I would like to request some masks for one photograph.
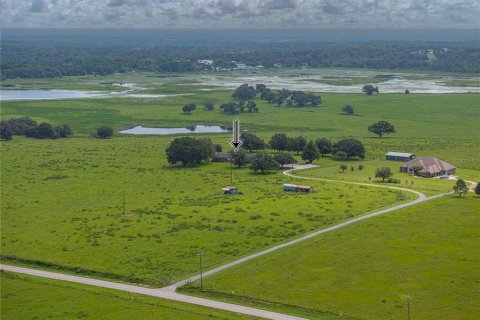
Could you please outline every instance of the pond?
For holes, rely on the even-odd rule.
[[[145,135],[166,135],[179,134],[202,133],[217,133],[230,132],[231,130],[225,127],[221,126],[213,126],[199,125],[195,125],[195,126],[183,128],[150,128],[139,126],[124,130],[119,132],[124,134]]]
[[[94,93],[75,90],[14,90],[16,89],[11,90],[7,89],[7,90],[2,89],[0,92],[0,101],[15,100],[42,100],[61,99],[82,98],[86,98],[102,96],[102,94],[98,93]]]

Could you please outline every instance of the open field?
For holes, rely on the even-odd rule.
[[[101,320],[108,319],[169,319],[173,320],[180,319],[190,320],[205,319],[256,319],[256,318],[208,308],[165,300],[141,295],[71,283],[50,280],[23,275],[1,272],[1,293],[2,301],[0,314],[3,320],[54,319],[97,319]]]
[[[205,295],[242,303],[250,302],[270,308],[276,303],[294,305],[324,312],[340,313],[358,319],[398,319],[406,317],[405,295],[411,295],[412,319],[476,319],[480,313],[478,287],[480,276],[474,266],[480,258],[478,247],[480,224],[478,217],[480,201],[477,197],[470,195],[466,198],[451,196],[404,209],[350,226],[251,261],[205,279],[204,283]]]
[[[480,132],[476,124],[480,114],[478,104],[480,96],[476,94],[431,95],[427,94],[381,94],[377,96],[369,97],[359,94],[331,94],[321,94],[324,102],[322,106],[317,108],[289,109],[266,104],[264,101],[256,101],[261,111],[257,114],[242,114],[235,117],[240,119],[243,128],[256,133],[267,139],[275,132],[285,132],[290,135],[303,135],[309,138],[326,137],[334,139],[351,136],[361,139],[367,147],[366,159],[382,159],[385,152],[393,150],[425,155],[433,155],[458,167],[468,169],[480,169],[478,136]],[[138,124],[145,126],[190,126],[196,124],[215,124],[230,126],[233,116],[223,114],[218,111],[218,105],[223,101],[228,101],[231,92],[213,91],[186,97],[171,97],[159,100],[145,99],[89,99],[50,101],[11,101],[2,103],[2,117],[30,116],[40,120],[70,124],[78,135],[90,135],[95,128],[103,124],[111,125],[118,130]],[[395,125],[396,134],[380,139],[367,132],[368,125],[379,120],[387,120]],[[217,110],[210,112],[199,110],[190,115],[181,114],[181,108],[185,103],[194,102],[201,106],[205,100],[212,100],[217,106]],[[340,114],[340,108],[346,104],[352,104],[358,116],[347,116]],[[223,144],[226,149],[228,135],[224,135],[225,139]]]
[[[366,188],[318,182],[310,183],[319,191],[310,195],[300,195],[283,192],[281,184],[290,180],[279,173],[276,185],[276,174],[254,175],[247,169],[234,169],[234,184],[246,195],[230,197],[219,195],[222,187],[230,183],[230,166],[226,164],[212,164],[195,168],[169,167],[164,158],[164,150],[170,137],[126,137],[107,140],[84,138],[44,141],[18,138],[3,145],[2,162],[11,164],[2,168],[2,255],[61,266],[77,267],[124,280],[163,285],[198,271],[197,251],[205,252],[205,265],[209,267],[303,234],[378,208],[411,199],[412,195],[392,190],[370,190]],[[126,195],[126,215],[123,214],[122,201],[123,191]]]
[[[8,83],[26,87],[74,89],[109,91],[113,81],[133,82],[144,88],[143,93],[180,94],[185,95],[158,99],[110,98],[45,101],[3,101],[1,119],[24,116],[56,124],[67,123],[75,129],[75,138],[43,141],[16,136],[13,141],[1,141],[2,253],[5,263],[16,263],[157,286],[179,280],[198,272],[198,252],[204,252],[204,268],[209,269],[248,254],[364,213],[410,200],[411,194],[398,191],[290,178],[280,174],[252,175],[248,169],[233,169],[233,183],[246,195],[229,197],[219,195],[221,187],[230,184],[230,165],[211,164],[188,168],[172,167],[166,163],[165,148],[174,137],[117,135],[106,141],[90,136],[99,125],[110,125],[117,131],[137,124],[153,127],[185,127],[197,124],[231,125],[232,119],[240,119],[242,128],[267,140],[276,132],[315,138],[326,137],[335,141],[349,136],[363,140],[367,159],[342,162],[326,157],[315,161],[319,168],[297,172],[302,176],[375,183],[374,171],[377,166],[390,166],[401,183],[388,185],[411,188],[430,195],[451,191],[453,181],[414,178],[398,172],[399,162],[383,161],[386,151],[412,152],[420,156],[435,156],[458,167],[458,175],[466,180],[480,181],[479,107],[480,94],[381,94],[369,97],[360,94],[322,93],[323,105],[316,108],[291,109],[274,106],[257,99],[260,112],[255,114],[226,115],[219,112],[218,105],[230,99],[231,91],[221,90],[199,91],[205,84],[198,85],[185,78],[151,74],[103,77],[76,82],[75,78],[44,80],[15,80]],[[404,314],[404,294],[411,294],[417,319],[442,319],[443,315],[468,317],[476,309],[469,300],[478,277],[473,268],[476,257],[466,256],[463,248],[473,248],[473,240],[477,239],[479,201],[471,195],[466,199],[446,198],[397,212],[325,235],[303,244],[265,256],[208,279],[208,292],[223,299],[226,294],[247,297],[237,301],[265,306],[258,299],[273,301],[281,311],[334,320],[340,312],[355,318],[398,318]],[[368,124],[384,119],[395,125],[397,133],[380,139],[367,132]],[[307,195],[281,192],[281,183],[310,183],[317,192]],[[206,134],[227,151],[230,134]],[[181,114],[182,105],[195,102],[199,109],[190,115]],[[357,116],[344,116],[340,111],[344,104],[353,104]],[[214,112],[204,111],[201,106],[208,99],[217,105]],[[343,162],[350,168],[344,174],[338,168]],[[123,215],[122,196],[126,194],[126,211]],[[451,277],[451,283],[442,282],[442,276]],[[360,162],[366,167],[363,171],[356,170]],[[344,75],[330,80],[346,81]],[[439,317],[428,318],[429,312]],[[18,279],[6,279],[19,284]]]

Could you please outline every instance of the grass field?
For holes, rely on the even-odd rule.
[[[3,144],[2,161],[11,165],[2,167],[2,255],[61,266],[78,267],[111,277],[159,285],[163,285],[198,271],[197,251],[205,252],[205,264],[210,267],[310,231],[330,225],[368,211],[410,199],[412,195],[390,190],[370,190],[366,188],[318,182],[311,183],[318,191],[308,196],[282,192],[281,183],[292,180],[279,173],[276,185],[276,174],[262,175],[251,174],[249,169],[233,169],[235,185],[246,195],[229,197],[220,195],[221,187],[230,184],[230,166],[226,164],[212,164],[195,168],[169,167],[164,158],[164,150],[170,138],[123,137],[106,140],[85,138],[45,141],[18,138]],[[126,213],[124,216],[122,204],[123,191],[126,195]]]
[[[141,295],[83,285],[59,281],[55,281],[23,275],[2,272],[0,277],[1,283],[1,296],[2,300],[0,316],[3,320],[66,319],[97,319],[101,320],[110,319],[128,320],[133,319],[166,319],[174,320],[183,319],[187,320],[214,319],[258,319],[254,317],[244,316],[228,312],[151,297],[146,297]]]
[[[180,77],[151,74],[78,79],[65,77],[60,80],[14,80],[7,83],[25,87],[110,91],[112,82],[131,81],[146,89],[143,93],[164,93],[185,95],[159,99],[113,98],[43,101],[3,101],[0,112],[2,119],[24,116],[56,124],[67,123],[76,131],[72,139],[40,140],[18,137],[11,141],[1,141],[1,250],[4,261],[157,286],[180,280],[198,271],[198,252],[204,252],[204,268],[210,268],[352,217],[412,199],[411,193],[286,177],[281,174],[254,175],[247,169],[233,169],[233,183],[246,195],[229,197],[219,195],[220,189],[230,183],[230,166],[226,164],[209,164],[193,168],[172,167],[166,163],[165,148],[174,137],[116,135],[110,140],[95,139],[91,135],[99,125],[108,125],[118,130],[138,124],[154,127],[185,127],[197,124],[231,125],[232,119],[241,119],[241,127],[268,140],[273,133],[281,132],[313,138],[326,137],[336,141],[347,136],[363,140],[367,159],[342,162],[326,157],[316,161],[318,168],[297,173],[306,176],[351,181],[379,183],[373,176],[376,166],[390,166],[401,183],[395,186],[411,188],[429,195],[450,191],[453,181],[414,178],[398,172],[399,162],[383,161],[387,151],[411,152],[421,156],[434,156],[457,166],[460,178],[478,182],[480,166],[479,94],[381,94],[369,97],[359,94],[321,93],[323,104],[318,108],[287,109],[256,100],[261,112],[254,114],[225,115],[219,112],[218,105],[230,99],[231,92],[223,90],[201,91],[193,84]],[[450,197],[353,226],[238,267],[230,272],[240,272],[238,278],[229,272],[207,280],[214,293],[248,296],[241,302],[264,305],[259,299],[274,301],[282,311],[335,320],[340,312],[359,319],[365,315],[364,306],[369,306],[368,318],[381,318],[386,314],[394,320],[405,311],[402,297],[408,292],[417,305],[426,305],[421,317],[428,320],[427,313],[456,315],[451,309],[434,308],[452,303],[454,312],[462,302],[468,303],[469,284],[479,278],[473,269],[475,260],[461,256],[462,252],[453,252],[449,243],[469,247],[471,238],[478,236],[469,229],[478,223],[478,199],[470,198],[463,200]],[[457,254],[459,272],[452,277],[454,284],[466,284],[453,290],[449,284],[437,289],[438,275],[423,278],[429,268],[456,270],[447,260],[450,254]],[[367,133],[368,124],[384,119],[395,125],[396,134],[380,139]],[[307,195],[281,192],[283,182],[310,183],[317,192]],[[417,263],[423,254],[438,250],[438,256],[422,262],[418,270],[397,268],[410,261],[402,245],[414,253]],[[229,133],[206,135],[228,150]],[[200,108],[191,115],[181,114],[182,105],[194,101]],[[352,103],[356,116],[341,115],[341,106]],[[201,106],[208,99],[218,106],[214,112],[203,111]],[[341,162],[356,168],[342,173],[338,169]],[[405,244],[406,239],[415,239],[415,248]],[[369,270],[383,271],[378,280]],[[340,259],[324,268],[316,265]],[[122,204],[124,191],[126,196],[126,214]],[[381,239],[385,239],[390,247],[383,248]],[[423,230],[420,222],[432,222]],[[356,170],[359,163],[364,164],[365,170]],[[431,295],[436,298],[426,302],[425,295]],[[402,276],[411,276],[404,286]],[[425,243],[417,235],[425,232]],[[359,290],[349,283],[364,285]],[[342,260],[335,252],[345,252]],[[275,268],[267,267],[275,259]],[[285,269],[288,276],[278,276]],[[244,280],[251,271],[251,280]]]
[[[282,309],[282,304],[294,305],[321,312],[342,313],[355,319],[407,319],[405,297],[411,295],[412,319],[477,319],[480,313],[478,285],[480,281],[480,275],[474,266],[480,258],[478,247],[480,224],[480,199],[470,194],[466,199],[453,196],[429,202],[361,222],[257,259],[204,279],[205,295],[229,301],[249,302],[269,308],[279,304],[277,308]]]

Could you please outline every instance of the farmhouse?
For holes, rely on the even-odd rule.
[[[392,152],[389,152],[385,154],[386,158],[386,160],[401,161],[407,161],[411,160],[415,158],[415,155],[411,153]]]
[[[424,177],[432,177],[444,175],[449,175],[455,173],[456,167],[443,161],[433,157],[418,157],[414,159],[409,161],[400,167],[400,171],[403,172],[413,173],[415,168],[423,168],[417,172],[418,175]]]
[[[303,192],[308,193],[313,191],[313,187],[304,185],[285,184],[284,185],[284,191]]]

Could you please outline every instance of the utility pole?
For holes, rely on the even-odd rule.
[[[200,274],[201,288],[199,289],[203,290],[203,274],[202,263],[202,259],[203,253],[198,253],[197,255],[199,256],[199,260]]]
[[[123,215],[126,215],[126,203],[125,190],[123,193]]]
[[[408,314],[408,320],[411,320],[410,311],[410,300],[409,302],[410,296],[408,295],[406,295],[407,308]]]

